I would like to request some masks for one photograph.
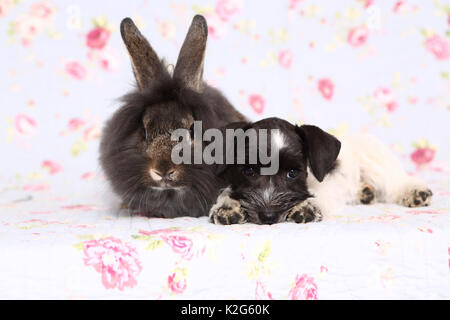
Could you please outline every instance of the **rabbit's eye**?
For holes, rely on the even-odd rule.
[[[193,123],[190,127],[189,132],[191,139],[192,141],[194,138],[194,125]]]
[[[247,166],[243,168],[242,172],[245,176],[250,177],[256,176],[255,175],[256,173],[254,168],[250,166]]]
[[[299,170],[295,169],[290,169],[287,174],[287,178],[292,179],[296,178],[298,176],[299,172]]]

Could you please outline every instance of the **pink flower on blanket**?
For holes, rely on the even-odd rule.
[[[180,273],[174,272],[168,276],[168,286],[172,293],[179,294],[183,293],[187,287],[186,283],[186,279]]]
[[[137,277],[140,273],[142,269],[142,265],[138,258],[137,251],[131,245],[124,243],[119,239],[111,237],[93,240],[84,242],[83,249],[85,255],[84,262],[86,266],[93,266],[96,271],[102,274],[102,282],[105,288],[109,289],[118,288],[120,291],[127,287],[134,287],[137,283]]]
[[[203,255],[206,249],[205,243],[201,235],[194,232],[186,231],[182,231],[174,229],[162,229],[149,232],[147,231],[141,230],[140,233],[146,235],[153,236],[159,236],[165,243],[169,245],[174,252],[181,255],[183,259],[190,260],[195,257]]]
[[[181,236],[177,235],[173,234],[175,235],[162,235],[161,238],[171,247],[173,251],[182,255],[186,260],[190,260],[193,256],[193,241],[189,238],[185,236]]]
[[[267,290],[265,285],[261,281],[257,281],[256,283],[255,294],[255,299],[258,300],[274,300],[270,291]]]
[[[291,289],[289,293],[289,298],[293,300],[317,300],[317,286],[314,281],[314,277],[310,277],[306,274],[302,274],[301,276],[297,275],[296,277],[294,286]]]

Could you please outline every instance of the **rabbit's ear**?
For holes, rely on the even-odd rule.
[[[140,32],[134,23],[131,18],[126,18],[121,21],[120,29],[121,35],[131,58],[133,70],[139,89],[142,90],[148,87],[151,83],[156,78],[162,67],[159,58],[144,36]]]
[[[196,15],[193,19],[190,27],[180,51],[173,75],[174,79],[178,79],[187,87],[195,91],[200,92],[203,90],[203,84],[202,80],[203,70],[203,65],[205,53],[208,31],[207,24],[205,18],[200,15]]]

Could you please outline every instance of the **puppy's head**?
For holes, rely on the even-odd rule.
[[[220,174],[231,186],[232,192],[231,197],[239,201],[247,213],[249,222],[260,224],[271,224],[285,221],[288,213],[293,207],[311,196],[306,185],[307,171],[308,165],[317,180],[321,182],[325,176],[333,167],[340,150],[340,142],[333,136],[315,126],[305,125],[299,127],[277,118],[269,118],[250,124],[241,123],[237,125],[246,132],[250,129],[255,129],[256,133],[266,128],[267,135],[266,144],[258,137],[256,147],[258,155],[256,163],[251,163],[249,154],[252,147],[256,145],[246,138],[246,154],[245,163],[238,165],[236,157],[238,153],[235,148],[235,164],[222,166],[219,170]],[[261,169],[270,166],[261,156],[268,154],[272,160],[278,161],[278,170],[272,174],[262,174]],[[236,125],[232,126],[236,130]]]

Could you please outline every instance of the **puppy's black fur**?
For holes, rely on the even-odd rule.
[[[240,127],[245,130],[252,128],[257,129],[280,129],[283,144],[279,150],[279,171],[274,175],[260,175],[261,164],[259,158],[257,165],[225,165],[218,168],[219,175],[229,186],[227,194],[233,200],[237,200],[240,204],[240,213],[245,216],[245,221],[260,224],[271,224],[285,221],[293,208],[308,198],[312,196],[308,191],[306,180],[308,173],[308,165],[318,181],[322,181],[327,173],[331,171],[336,164],[336,159],[339,153],[341,144],[336,138],[317,127],[309,125],[295,126],[279,118],[268,118],[251,124],[245,123],[233,124],[228,127]],[[212,208],[216,211],[209,214],[213,221],[231,221],[220,216],[221,208]],[[301,222],[318,221],[320,217],[307,217]],[[219,215],[218,219],[214,219],[211,215]],[[229,207],[227,200],[224,205]],[[267,146],[270,150],[270,142]]]

